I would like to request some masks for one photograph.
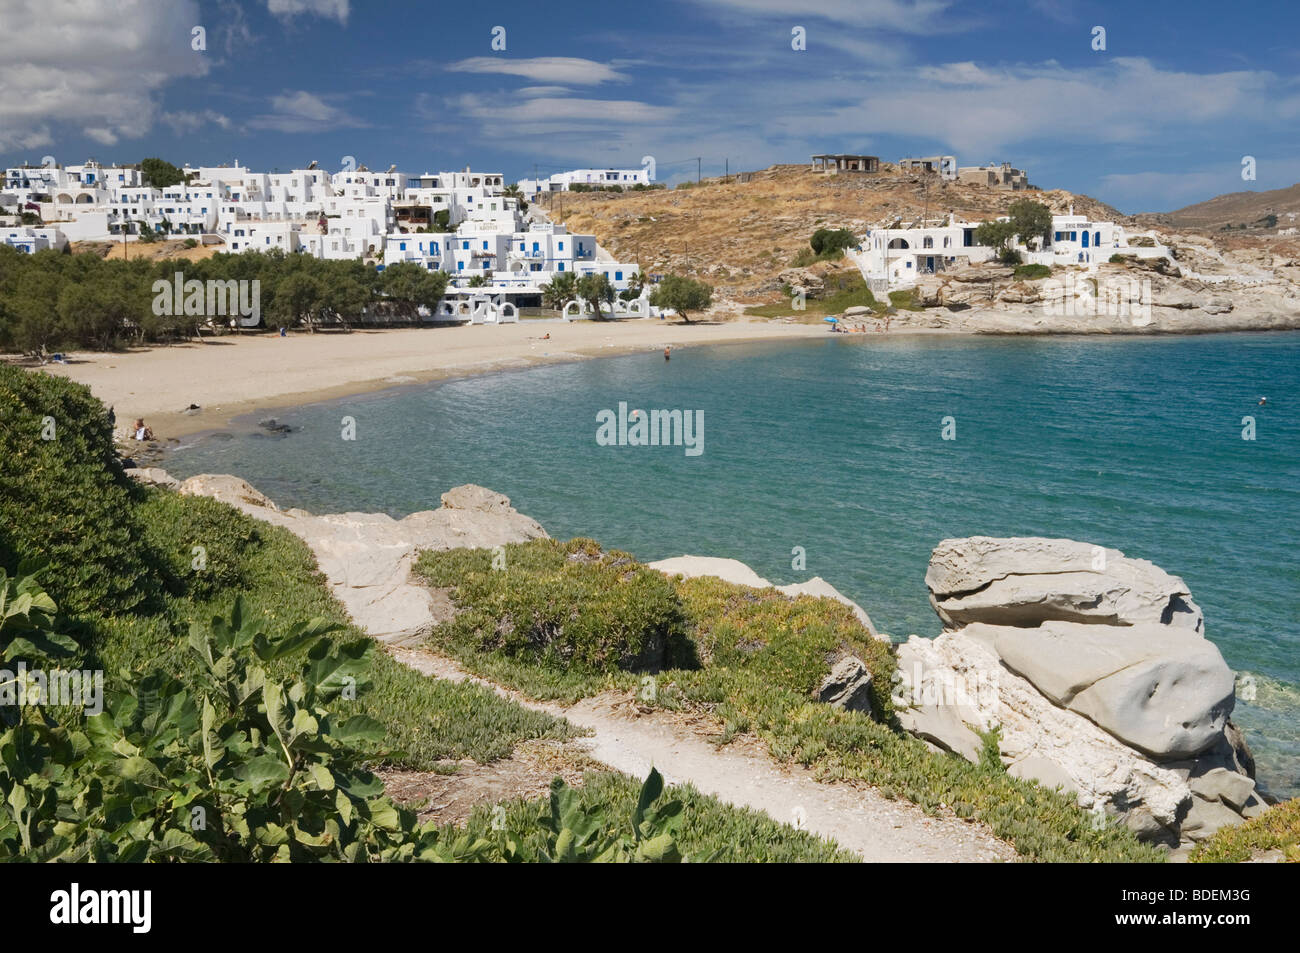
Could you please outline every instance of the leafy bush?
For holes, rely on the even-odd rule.
[[[244,556],[249,548],[261,544],[258,521],[212,498],[183,496],[167,491],[158,490],[149,493],[139,512],[146,542],[161,564],[161,571],[170,592],[203,601],[212,598],[223,590],[241,588],[245,585]]]
[[[613,670],[652,671],[667,667],[690,667],[694,662],[681,603],[671,582],[659,573],[635,562],[629,555],[617,551],[605,552],[594,541],[578,538],[565,543],[547,539],[507,546],[504,553],[504,568],[494,569],[492,551],[463,549],[423,553],[416,567],[435,585],[455,587],[454,599],[461,612],[435,632],[435,640],[477,652],[521,658],[550,668],[596,674]]]
[[[71,612],[126,611],[148,603],[159,590],[142,528],[132,506],[143,494],[125,475],[113,445],[113,418],[85,386],[42,373],[0,364],[0,564],[12,569],[25,560],[47,562],[53,598]]]
[[[620,832],[601,809],[584,804],[561,782],[553,783],[549,814],[520,829],[503,829],[492,839],[442,832],[391,803],[376,776],[363,768],[354,744],[382,739],[382,725],[365,715],[340,719],[330,706],[365,687],[372,642],[364,638],[339,645],[324,637],[334,626],[318,618],[270,639],[237,600],[230,616],[192,627],[188,644],[201,663],[201,677],[193,688],[159,671],[111,692],[105,711],[64,726],[35,707],[18,709],[18,719],[0,735],[0,860],[122,862],[185,860],[260,861],[680,861],[674,837],[683,809],[678,800],[655,806],[663,790],[662,777],[650,772],[627,830]],[[41,638],[57,651],[61,637],[48,632],[56,606],[30,577],[13,584],[0,573],[0,639],[6,662],[19,655],[36,663],[52,660],[41,649]],[[271,662],[302,659],[295,678],[285,684],[271,675]]]
[[[679,580],[678,586],[701,660],[706,667],[743,670],[764,682],[808,697],[815,692],[835,661],[846,655],[857,655],[873,676],[873,702],[876,712],[886,718],[891,709],[890,688],[896,663],[887,643],[871,638],[849,607],[835,600],[805,596],[791,599],[774,589],[755,590],[706,576]]]
[[[1013,275],[1014,279],[1033,280],[1049,277],[1053,271],[1050,266],[1038,264],[1027,264],[1018,266],[1014,270]]]
[[[712,301],[713,286],[698,280],[671,274],[664,277],[652,290],[649,297],[649,303],[655,307],[672,310],[679,314],[686,323],[690,323],[689,313],[703,310],[709,307]]]
[[[856,242],[856,238],[850,229],[839,229],[833,230],[819,227],[812,235],[809,243],[813,253],[819,256],[824,256],[832,252],[840,251],[853,246]]]

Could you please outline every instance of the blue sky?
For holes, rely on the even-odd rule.
[[[812,152],[867,152],[892,161],[906,154],[953,153],[962,165],[1005,160],[1028,170],[1033,184],[1089,193],[1128,212],[1171,209],[1225,192],[1285,187],[1300,180],[1299,14],[1293,2],[1258,3],[905,0],[710,0],[625,3],[514,2],[461,4],[390,0],[0,0],[0,35],[7,38],[0,74],[0,161],[132,162],[150,154],[194,165],[238,161],[253,168],[286,170],[314,160],[334,171],[347,155],[368,166],[418,172],[472,166],[510,178],[591,165],[637,166],[653,155],[661,182],[694,176],[699,155],[705,174],[805,161]],[[1257,180],[1242,181],[1242,157],[1256,157]],[[792,50],[792,29],[806,30],[806,50]],[[1092,50],[1095,26],[1105,27],[1106,50]],[[195,26],[205,29],[206,50],[192,49]],[[494,27],[505,29],[505,50],[492,49]]]

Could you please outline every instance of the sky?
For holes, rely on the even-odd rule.
[[[909,155],[954,154],[962,166],[1009,160],[1038,186],[1087,193],[1128,213],[1170,210],[1226,192],[1282,188],[1300,181],[1300,3],[1273,2],[1005,0],[714,0],[596,3],[409,0],[0,0],[0,163],[136,162],[154,154],[178,165],[239,163],[258,170],[290,170],[314,161],[333,172],[349,162],[416,173],[472,167],[514,180],[576,167],[640,167],[653,156],[656,178],[671,184],[702,173],[758,169],[824,152],[867,153],[892,161]],[[1255,179],[1242,178],[1247,156],[1252,157]]]

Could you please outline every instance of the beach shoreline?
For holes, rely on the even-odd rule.
[[[238,418],[390,388],[555,363],[703,345],[822,338],[829,333],[824,325],[760,320],[686,324],[638,319],[606,323],[545,321],[498,325],[295,333],[286,338],[262,333],[121,352],[88,352],[69,355],[71,363],[46,365],[40,369],[87,385],[104,404],[114,409],[120,429],[142,417],[160,441],[222,429]],[[185,411],[193,403],[199,410]]]

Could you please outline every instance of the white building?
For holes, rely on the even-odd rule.
[[[905,223],[869,229],[858,246],[850,252],[871,289],[877,291],[913,286],[920,277],[994,259],[995,248],[978,244],[974,236],[979,223],[963,221],[949,215],[942,223]],[[1115,254],[1145,258],[1170,257],[1168,248],[1160,244],[1153,232],[1146,232],[1140,245],[1131,243],[1125,229],[1116,223],[1091,221],[1087,216],[1075,215],[1072,208],[1069,214],[1052,216],[1052,230],[1047,240],[1034,239],[1030,248],[1018,248],[1025,263],[1052,266],[1070,265],[1090,268],[1107,261]]]
[[[162,189],[146,185],[137,169],[99,166],[92,160],[80,166],[25,166],[5,169],[0,205],[9,215],[39,209],[44,228],[11,227],[4,241],[26,251],[65,246],[70,241],[137,241],[147,230],[162,238],[189,238],[224,243],[224,250],[234,253],[278,251],[335,260],[365,260],[382,269],[403,261],[449,274],[447,310],[436,316],[487,321],[516,319],[520,307],[541,305],[541,287],[560,274],[603,272],[619,292],[629,288],[640,268],[608,259],[592,235],[571,235],[561,226],[525,217],[523,199],[507,192],[502,173],[464,170],[410,175],[397,170],[373,171],[363,166],[330,174],[313,163],[287,172],[259,173],[240,165],[183,167],[184,181]],[[649,183],[647,170],[577,170],[554,177],[557,190],[574,183],[633,185]]]
[[[631,169],[582,169],[556,173],[545,179],[524,179],[516,183],[525,196],[546,192],[569,191],[574,184],[590,185],[594,188],[606,188],[617,186],[625,189],[638,185],[647,186],[653,181],[647,168]]]
[[[0,228],[0,239],[4,244],[28,254],[44,250],[62,250],[67,244],[67,239],[58,228],[50,227],[17,226]]]

